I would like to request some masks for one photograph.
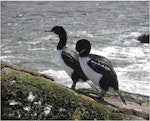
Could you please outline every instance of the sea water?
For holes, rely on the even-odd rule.
[[[111,61],[116,72],[118,77],[120,90],[146,95],[150,95],[150,88],[149,90],[150,82],[150,49],[149,44],[143,44],[136,40],[138,36],[149,33],[149,1],[133,1],[135,2],[127,1],[128,2],[122,1],[95,1],[93,2],[89,1],[87,2],[79,1],[24,1],[26,2],[21,1],[13,2],[15,1],[2,1],[1,4],[1,60],[26,67],[50,75],[54,77],[56,82],[64,85],[71,88],[72,82],[61,66],[59,60],[57,56],[56,47],[59,41],[58,36],[52,33],[45,33],[44,30],[48,30],[57,25],[63,26],[67,32],[68,36],[67,47],[75,51],[75,45],[78,39],[86,39],[90,41],[92,45],[91,53],[101,55],[107,57]],[[81,82],[77,84],[77,88],[91,87],[86,83]]]

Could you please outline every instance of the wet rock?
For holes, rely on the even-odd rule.
[[[136,39],[138,40],[142,43],[149,43],[149,34],[144,34],[140,36]]]
[[[110,107],[118,111],[128,115],[132,115],[136,117],[137,119],[141,119],[144,120],[142,119],[148,120],[149,118],[149,96],[144,96],[139,94],[135,94],[127,92],[121,91],[121,93],[127,104],[128,105],[124,105],[121,100],[119,96],[119,95],[114,92],[107,92],[103,99],[101,100],[96,100],[98,104],[99,103],[102,104],[108,107]],[[80,89],[76,91],[79,92],[81,94],[87,95],[92,93],[96,94],[98,93],[90,89]]]

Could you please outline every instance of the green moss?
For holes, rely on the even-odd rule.
[[[5,68],[2,68],[1,73],[1,92],[2,94],[1,99],[2,110],[1,108],[2,115],[1,113],[2,118],[7,120],[11,119],[15,120],[19,119],[23,120],[28,119],[32,120],[49,119],[83,119],[111,119],[109,120],[114,119],[116,120],[121,119],[126,119],[124,115],[122,113],[116,112],[114,110],[90,100],[85,99],[61,85],[60,85],[48,80],[41,77],[34,76],[28,73],[24,72],[11,68],[1,65]],[[33,97],[35,98],[29,99],[29,95],[35,96]],[[46,114],[46,110],[50,112]]]

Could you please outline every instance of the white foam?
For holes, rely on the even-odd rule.
[[[53,37],[52,35],[48,35],[48,36],[41,37],[41,40],[48,40]]]
[[[91,54],[95,54],[109,58],[113,55],[113,54],[118,52],[118,48],[116,47],[117,48],[113,47],[109,46],[111,47],[107,47],[98,49],[93,49],[91,50]]]
[[[150,80],[150,78],[148,77],[143,77],[146,72],[147,70],[148,72],[148,70],[144,68],[143,70],[142,66],[143,68],[142,64],[141,67],[138,65],[133,65],[135,64],[122,68],[120,67],[115,68],[116,72],[118,76],[119,86],[120,90],[129,91],[127,92],[135,93],[139,94],[148,95],[150,96],[150,90],[149,88],[150,84],[148,80]],[[133,74],[133,73],[135,73],[134,77]],[[131,76],[129,75],[132,74]],[[141,72],[141,76],[140,74]]]
[[[128,35],[131,37],[137,37],[141,35],[141,33],[137,32],[132,32]]]
[[[4,53],[8,53],[6,54],[13,52],[10,50],[5,50]]]
[[[94,38],[95,36],[87,31],[79,31],[71,32],[73,31],[68,31],[68,36],[75,36],[79,37],[84,36],[91,38]]]
[[[46,74],[51,75],[54,77],[56,83],[62,84],[63,85],[69,88],[71,87],[73,82],[72,81],[70,77],[68,76],[64,70],[59,70],[49,69],[49,70],[41,72],[42,73]],[[76,85],[77,90],[79,88],[90,88],[89,84],[86,82],[81,82],[79,81]]]
[[[132,33],[125,34],[121,34],[119,37],[123,39],[125,38],[132,37],[137,37],[141,35],[141,33],[137,32],[130,32]]]
[[[42,50],[46,50],[46,48],[30,48],[27,50],[33,51]]]
[[[1,60],[9,58],[16,58],[13,56],[9,55],[7,56],[0,56],[0,58]]]
[[[68,87],[71,87],[72,83],[71,79],[70,78],[64,70],[56,70],[51,69],[47,70],[42,72],[40,72],[45,74],[52,75],[54,77],[55,81],[56,82]]]
[[[37,41],[27,41],[27,44],[34,45],[35,45],[39,44],[43,41],[41,40]]]

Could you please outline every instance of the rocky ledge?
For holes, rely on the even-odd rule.
[[[13,65],[9,64],[5,62],[1,62],[1,119],[4,120],[46,120],[59,119],[64,120],[68,119],[73,120],[81,120],[85,119],[96,120],[125,120],[132,119],[130,120],[142,119],[149,120],[149,97],[140,95],[133,94],[125,92],[121,92],[126,100],[127,104],[128,105],[124,105],[120,100],[118,96],[114,94],[107,94],[104,98],[104,100],[95,100],[87,96],[89,92],[90,93],[97,93],[90,89],[80,89],[73,91],[55,82],[52,76],[44,75],[26,68]]]

